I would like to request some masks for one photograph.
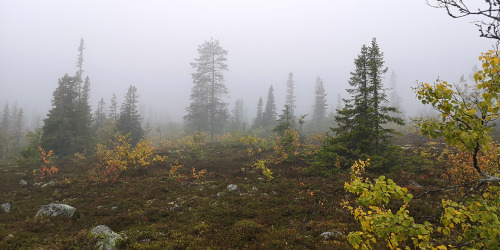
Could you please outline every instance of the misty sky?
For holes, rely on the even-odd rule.
[[[230,92],[228,100],[231,106],[238,97],[243,99],[249,118],[254,118],[258,96],[265,98],[269,85],[274,85],[278,111],[283,108],[288,73],[293,71],[295,78],[298,114],[310,113],[312,109],[316,76],[322,77],[326,88],[330,110],[336,107],[338,92],[345,98],[350,72],[355,68],[353,63],[363,44],[369,44],[374,36],[385,55],[386,65],[398,75],[398,88],[405,101],[405,110],[411,114],[419,111],[419,105],[412,90],[417,80],[431,82],[438,78],[456,82],[461,75],[470,75],[473,65],[479,65],[478,55],[492,48],[493,41],[480,37],[472,19],[452,19],[441,9],[435,9],[426,5],[425,0],[360,0],[350,1],[328,0],[280,0],[252,1],[226,0],[143,1],[52,0],[48,1],[30,0],[0,0],[0,105],[16,102],[25,109],[27,117],[37,112],[44,117],[51,106],[52,94],[61,76],[76,73],[77,48],[81,37],[85,39],[84,72],[91,80],[91,104],[95,107],[98,100],[103,97],[108,105],[112,93],[116,93],[120,103],[130,84],[138,88],[140,104],[147,110],[153,109],[162,114],[164,119],[181,121],[189,102],[189,96],[192,84],[190,63],[198,56],[196,47],[212,37],[219,40],[228,53],[229,71],[225,73],[226,84]],[[387,73],[385,84],[391,78]]]

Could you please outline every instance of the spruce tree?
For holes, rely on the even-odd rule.
[[[77,152],[81,149],[77,139],[78,120],[76,116],[78,115],[77,108],[79,93],[78,94],[79,77],[73,77],[66,74],[58,80],[58,86],[53,94],[52,104],[52,108],[49,112],[42,128],[43,133],[41,139],[42,147],[48,150],[53,150],[58,155],[65,156]]]
[[[277,121],[276,120],[277,125],[273,128],[273,132],[277,133],[279,136],[283,136],[285,133],[285,131],[293,127],[294,119],[291,113],[290,109],[288,105],[285,105],[281,115],[279,115],[279,117]]]
[[[295,90],[295,86],[294,77],[292,72],[290,72],[288,77],[287,84],[287,93],[285,102],[285,106],[287,106],[291,117],[294,117],[295,113],[295,107],[296,109],[295,100],[295,93],[294,95]]]
[[[42,130],[43,132],[41,140],[44,148],[48,150],[54,150],[55,153],[63,156],[87,150],[92,146],[93,141],[93,137],[91,129],[92,123],[92,119],[91,108],[89,104],[90,92],[90,81],[88,75],[84,80],[82,79],[83,67],[83,52],[85,48],[83,37],[79,45],[76,65],[77,69],[75,76],[70,76],[66,74],[59,80],[58,85],[53,94],[52,106],[53,106],[44,122]]]
[[[312,121],[317,124],[321,124],[325,121],[327,110],[328,104],[327,106],[326,93],[324,86],[323,81],[320,77],[317,77],[316,81],[315,90],[315,99],[313,109]]]
[[[384,90],[382,82],[383,75],[388,72],[388,68],[384,66],[383,52],[381,52],[379,46],[376,41],[376,38],[373,38],[371,44],[369,52],[370,59],[369,62],[369,79],[371,86],[372,95],[371,106],[373,106],[373,111],[371,119],[373,120],[374,136],[374,148],[375,154],[380,154],[381,147],[386,145],[388,142],[396,132],[394,129],[385,128],[382,126],[390,123],[394,123],[398,125],[404,125],[404,121],[402,118],[390,115],[392,114],[401,112],[395,107],[387,106],[388,101],[387,96]]]
[[[241,129],[240,128],[244,123],[243,111],[244,107],[243,100],[241,99],[237,99],[235,102],[235,106],[233,110],[233,116],[234,128],[237,130]]]
[[[226,55],[227,51],[222,48],[218,40],[211,39],[198,47],[199,56],[191,65],[196,71],[192,76],[194,84],[190,98],[191,103],[187,110],[188,114],[184,117],[187,129],[193,131],[209,131],[212,143],[216,132],[222,132],[222,125],[228,117],[227,104],[221,99],[229,93],[224,83],[223,71],[228,70]]]
[[[84,60],[83,56],[83,52],[85,48],[84,40],[85,39],[81,38],[80,44],[78,48],[78,53],[76,65],[77,67],[77,72],[76,76],[80,79],[82,79],[83,69],[83,64]],[[79,89],[78,91],[80,91]]]
[[[15,112],[15,118],[13,124],[12,130],[13,140],[14,147],[19,147],[21,142],[23,128],[24,120],[24,112],[22,107]]]
[[[96,109],[94,117],[94,128],[96,128],[96,129],[102,126],[104,123],[106,119],[106,115],[104,110],[105,106],[105,103],[104,98],[101,98],[101,99],[98,103],[97,109]]]
[[[2,159],[9,153],[10,145],[13,139],[13,137],[11,133],[12,121],[10,113],[10,109],[8,103],[6,103],[2,114],[2,120],[0,124],[0,159]]]
[[[354,61],[355,69],[351,74],[349,82],[352,88],[346,90],[352,97],[349,99],[343,99],[344,105],[343,109],[338,109],[335,117],[338,127],[332,129],[336,136],[328,138],[319,155],[321,159],[331,165],[332,160],[343,158],[351,161],[373,155],[381,155],[387,147],[392,135],[396,133],[394,129],[390,129],[383,126],[389,123],[394,123],[399,125],[403,125],[402,119],[390,115],[390,112],[398,112],[397,108],[386,106],[387,100],[382,83],[382,77],[388,71],[384,65],[383,54],[380,50],[375,38],[374,38],[370,46],[363,45],[360,53]]]
[[[93,125],[92,112],[91,107],[89,103],[90,93],[90,81],[88,76],[87,76],[80,91],[77,103],[75,119],[77,119],[77,142],[81,147],[83,149],[89,149],[92,147],[94,140],[92,132],[92,123]]]
[[[7,132],[10,131],[11,123],[11,118],[9,105],[10,104],[6,103],[3,110],[2,116],[2,120],[0,126],[0,130]]]
[[[392,115],[404,119],[404,112],[402,108],[402,99],[400,95],[399,96],[397,88],[398,82],[397,75],[394,70],[392,70],[390,78],[390,92],[388,96],[389,106],[390,106],[394,107],[400,111],[399,113],[394,113],[390,115]],[[476,71],[473,72],[477,72],[477,69]]]
[[[116,94],[113,93],[111,100],[110,111],[109,115],[111,116],[109,117],[115,120],[118,120],[118,111],[117,107],[118,107],[117,101]]]
[[[263,110],[263,100],[260,96],[257,104],[257,108],[256,115],[254,122],[252,126],[254,128],[258,128],[262,126]]]
[[[274,90],[273,86],[271,85],[268,91],[267,99],[266,104],[264,111],[262,115],[262,124],[263,128],[268,129],[270,129],[274,127],[276,121],[277,115],[276,110],[276,106],[273,92]]]
[[[119,132],[124,135],[126,134],[130,134],[131,143],[136,144],[144,137],[144,130],[141,125],[141,118],[138,109],[138,99],[137,88],[134,86],[130,86],[126,95],[120,111],[119,118],[116,125]]]

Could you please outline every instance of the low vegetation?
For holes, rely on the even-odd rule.
[[[500,60],[498,51],[488,51],[479,56],[483,68],[475,73],[472,87],[462,80],[460,86],[439,80],[434,84],[421,83],[414,89],[418,100],[436,109],[438,116],[415,119],[412,124],[401,130],[404,123],[397,108],[389,106],[381,80],[385,72],[383,54],[374,38],[369,46],[363,45],[350,78],[350,99],[343,99],[344,106],[336,110],[334,127],[326,134],[305,136],[302,129],[307,116],[294,116],[295,101],[293,73],[289,74],[285,109],[278,119],[271,85],[265,108],[260,97],[257,115],[251,130],[246,132],[241,120],[242,101],[231,124],[236,133],[223,133],[224,124],[228,125],[226,104],[219,99],[227,92],[220,75],[207,78],[207,69],[203,62],[209,54],[217,52],[219,73],[227,69],[224,51],[217,40],[208,41],[198,48],[201,57],[192,64],[197,73],[193,74],[194,87],[186,121],[188,134],[180,133],[163,137],[158,126],[159,138],[148,136],[152,128],[143,129],[137,107],[137,89],[131,85],[119,115],[116,111],[116,99],[112,106],[113,114],[107,120],[102,104],[93,125],[88,102],[89,80],[82,78],[83,38],[79,50],[79,70],[76,76],[63,76],[54,94],[53,107],[42,129],[29,133],[23,148],[7,115],[1,133],[10,143],[3,143],[2,156],[11,155],[9,146],[16,145],[17,158],[0,162],[0,248],[82,249],[95,248],[98,240],[91,231],[96,227],[112,230],[117,248],[166,249],[280,249],[496,249],[500,244],[500,149],[494,127],[500,111]],[[40,207],[50,203],[61,203],[76,208],[76,213],[69,218],[35,216]],[[321,78],[318,78],[314,120],[324,122],[326,108]],[[212,91],[209,102],[204,94],[208,88]]]
[[[452,244],[460,234],[459,242],[469,242],[476,232],[494,232],[490,209],[495,209],[496,187],[485,187],[484,192],[468,195],[475,201],[467,204],[451,200],[466,192],[465,186],[434,193],[430,191],[447,187],[449,183],[459,183],[463,176],[458,173],[472,167],[470,158],[457,158],[457,152],[431,140],[422,146],[405,149],[406,168],[396,169],[386,177],[377,178],[369,166],[369,161],[359,161],[352,166],[353,172],[341,171],[334,175],[319,174],[309,162],[306,146],[295,161],[284,161],[281,151],[286,145],[271,145],[280,142],[249,136],[224,136],[224,140],[215,144],[202,143],[206,135],[194,135],[164,141],[163,146],[148,148],[155,153],[141,154],[151,161],[147,168],[131,168],[118,172],[113,182],[95,178],[94,173],[102,162],[98,156],[78,156],[50,162],[60,170],[50,177],[56,185],[44,188],[35,183],[48,183],[48,178],[32,174],[32,169],[22,166],[2,165],[0,201],[13,204],[10,213],[0,214],[0,247],[4,249],[41,247],[60,248],[90,248],[94,242],[87,234],[93,227],[104,224],[125,237],[118,243],[120,248],[311,248],[344,249],[352,247],[420,247]],[[71,219],[50,218],[35,219],[34,215],[41,206],[53,202],[65,203],[77,208],[77,214]],[[125,148],[134,153],[134,147],[128,148],[126,137],[119,136],[108,151],[108,157],[123,156]],[[454,159],[462,164],[448,165],[448,159]],[[22,178],[29,183],[25,187],[18,184]],[[230,184],[236,185],[236,190],[228,189]],[[135,147],[149,147],[146,142]],[[478,224],[483,218],[489,223]],[[162,160],[152,161],[154,157]]]

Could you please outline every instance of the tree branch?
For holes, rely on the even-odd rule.
[[[428,5],[434,8],[442,8],[446,9],[448,15],[453,18],[462,18],[468,16],[479,16],[491,20],[491,23],[479,20],[472,22],[479,28],[480,36],[481,37],[489,38],[498,40],[500,43],[500,0],[486,0],[487,5],[483,8],[479,8],[475,11],[473,11],[461,0],[433,0],[434,5],[427,0],[427,5]]]

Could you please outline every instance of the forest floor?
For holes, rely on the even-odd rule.
[[[305,163],[272,165],[274,179],[270,181],[258,171],[251,168],[255,159],[249,156],[244,147],[212,146],[205,147],[202,159],[176,159],[175,153],[170,155],[167,161],[150,166],[147,172],[132,172],[114,184],[102,184],[90,180],[88,172],[92,167],[92,162],[58,162],[59,172],[54,180],[55,185],[43,188],[35,183],[42,181],[33,174],[33,170],[11,165],[0,165],[0,203],[10,203],[12,207],[10,213],[0,212],[0,249],[39,248],[57,249],[78,248],[91,248],[95,242],[89,236],[89,231],[95,226],[104,224],[126,238],[118,244],[119,248],[204,249],[348,249],[352,248],[344,237],[351,231],[360,228],[348,211],[342,207],[342,201],[350,197],[344,190],[344,183],[350,179],[348,172],[326,177],[319,175],[304,174]],[[64,203],[76,208],[76,214],[71,218],[51,218],[35,219],[35,215],[41,206],[51,203]],[[206,168],[206,174],[197,180],[171,178],[170,167],[176,160],[182,165],[181,172],[186,176],[191,175],[193,167],[198,171]],[[232,183],[238,188],[232,192],[227,188]],[[321,234],[325,232],[332,232],[327,240]],[[20,185],[20,179],[27,180],[27,185]],[[434,209],[425,206],[423,210]]]

